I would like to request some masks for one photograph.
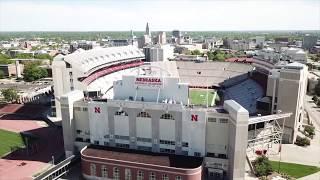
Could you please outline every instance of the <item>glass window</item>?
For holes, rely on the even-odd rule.
[[[124,111],[118,111],[114,114],[117,116],[128,116],[128,114]]]
[[[189,147],[188,142],[182,142],[182,147],[188,147],[188,145]]]
[[[208,120],[208,122],[216,122],[216,118],[209,117]]]
[[[149,180],[156,180],[156,176],[154,172],[151,172],[149,176]]]
[[[220,119],[220,123],[228,123],[228,119]]]
[[[144,172],[142,171],[138,171],[137,176],[137,180],[143,180],[144,178]]]
[[[113,176],[114,180],[120,180],[120,175],[119,168],[115,167],[113,169]]]
[[[125,171],[125,180],[131,180],[131,170],[126,168]]]
[[[201,153],[199,152],[194,152],[194,156],[200,157],[201,155]]]
[[[162,180],[169,180],[169,178],[167,174],[163,174],[162,176]]]
[[[174,179],[178,180],[182,180],[182,177],[180,176],[176,176],[176,178]]]
[[[90,172],[91,176],[96,176],[96,165],[94,164],[90,164]]]
[[[167,114],[164,114],[159,118],[162,119],[174,120],[174,119],[172,114],[165,113]]]
[[[146,112],[141,112],[136,116],[138,117],[151,118],[150,114]]]
[[[108,173],[107,168],[105,165],[102,165],[101,170],[101,175],[102,177],[106,177],[107,178],[108,177]]]

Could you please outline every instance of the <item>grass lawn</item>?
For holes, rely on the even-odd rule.
[[[298,178],[306,176],[317,172],[320,171],[320,168],[319,168],[315,166],[310,166],[298,164],[281,162],[280,165],[280,172],[286,173],[287,174],[295,178]],[[271,164],[274,171],[277,172],[278,170],[278,162],[276,161],[270,161]]]
[[[206,99],[207,101],[207,90],[191,89],[189,91],[189,96],[191,103],[191,104],[200,105],[205,105],[207,104]],[[211,89],[209,89],[208,92],[208,104],[210,107],[213,97],[215,91]]]
[[[6,153],[10,152],[12,146],[13,147],[23,147],[24,145],[23,139],[19,133],[12,132],[0,129],[0,157],[4,156]]]

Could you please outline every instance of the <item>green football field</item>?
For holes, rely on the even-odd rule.
[[[208,100],[208,105],[211,106],[213,98],[216,97],[216,93],[215,90],[209,89],[208,90],[204,89],[190,89],[189,92],[189,98],[191,102],[191,104],[198,105],[207,105],[207,98]]]
[[[0,157],[3,157],[5,155],[10,151],[12,147],[23,147],[24,145],[23,139],[19,133],[12,132],[0,129]]]

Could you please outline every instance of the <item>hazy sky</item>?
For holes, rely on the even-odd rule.
[[[109,31],[120,30],[125,31],[132,30],[143,31],[147,22],[149,22],[151,30],[170,30],[174,29],[187,30],[214,30],[218,31],[223,30],[320,30],[320,0],[258,0],[254,1],[240,0],[150,0],[59,0],[0,0],[0,31]]]

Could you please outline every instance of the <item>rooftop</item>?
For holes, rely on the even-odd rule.
[[[71,54],[67,55],[63,57],[59,56],[59,58],[54,58],[57,59],[62,58],[67,62],[73,67],[80,70],[80,71],[85,73],[94,68],[105,64],[121,60],[140,58],[144,58],[144,56],[143,52],[136,47],[129,45],[131,46],[113,47],[103,48],[99,47],[89,50],[78,50]]]
[[[86,149],[82,150],[81,155],[84,156],[90,156],[109,159],[118,160],[136,163],[142,163],[152,165],[171,167],[177,168],[190,169],[197,168],[201,166],[204,158],[198,157],[186,156],[169,154],[161,153],[156,153],[145,151],[136,150],[102,146],[94,145],[89,145]]]

